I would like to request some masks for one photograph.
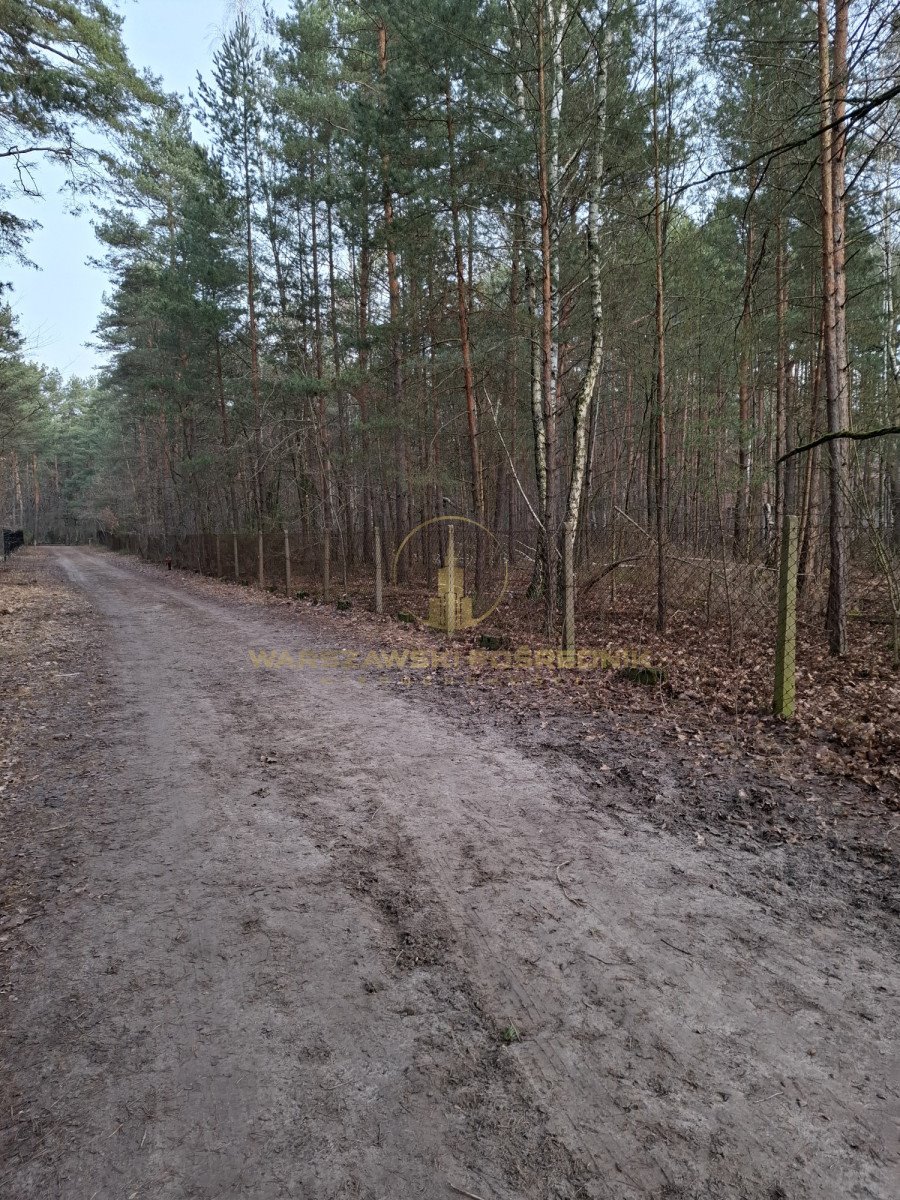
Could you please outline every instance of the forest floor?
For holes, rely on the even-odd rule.
[[[498,671],[488,661],[478,669],[481,683],[505,694],[504,708],[518,705],[546,711],[548,706],[591,716],[612,711],[658,719],[719,744],[724,734],[732,748],[777,758],[802,759],[820,772],[861,783],[895,801],[900,793],[900,670],[893,661],[892,634],[885,621],[888,599],[883,583],[861,574],[853,577],[848,656],[831,657],[823,632],[824,597],[809,587],[798,615],[796,666],[796,712],[789,722],[772,716],[774,673],[774,601],[736,583],[731,622],[721,611],[707,615],[698,599],[707,580],[700,563],[692,583],[683,572],[672,584],[682,603],[672,604],[665,636],[655,632],[655,582],[645,575],[618,584],[615,603],[586,577],[579,584],[577,609],[579,645],[621,657],[626,651],[657,667],[662,677],[654,686],[637,685],[613,666],[597,670]],[[457,636],[454,645],[468,651],[486,629],[514,651],[546,645],[544,600],[528,597],[529,570],[511,569],[507,591],[485,625]],[[375,622],[370,614],[373,579],[361,569],[338,594],[353,600],[352,615],[342,619],[398,646],[440,644],[419,619],[412,628]],[[385,588],[385,615],[426,613],[435,578],[421,576],[417,582]],[[308,568],[299,586],[309,588],[307,608],[321,605],[321,586]],[[442,671],[441,682],[471,680],[472,671]],[[423,672],[413,673],[410,682],[421,682]]]
[[[897,1049],[900,883],[897,797],[820,773],[798,746],[780,750],[665,713],[573,708],[551,681],[451,669],[395,670],[379,657],[419,636],[379,618],[317,609],[93,550],[25,550],[0,569],[0,943],[3,1065],[0,1087],[0,1198],[78,1200],[474,1197],[484,1200],[893,1198],[900,1167]],[[337,651],[356,653],[355,669],[333,666]]]

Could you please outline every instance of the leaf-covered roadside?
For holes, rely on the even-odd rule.
[[[28,939],[28,925],[41,911],[49,895],[65,893],[72,885],[72,869],[82,856],[73,822],[93,791],[89,776],[89,745],[97,736],[96,728],[88,730],[87,723],[99,710],[96,682],[102,657],[88,605],[77,593],[51,578],[29,553],[22,553],[0,567],[0,957]],[[14,975],[8,985],[15,989]]]
[[[584,604],[581,645],[608,653],[614,665],[583,670],[534,664],[523,670],[502,665],[503,655],[478,655],[482,627],[448,641],[419,621],[396,620],[396,613],[420,614],[428,608],[425,590],[395,589],[387,603],[393,615],[375,616],[364,584],[349,589],[354,607],[342,614],[314,599],[290,602],[350,629],[384,649],[426,649],[430,656],[450,647],[459,665],[401,672],[409,686],[419,688],[453,685],[509,711],[540,716],[551,709],[594,718],[615,713],[652,721],[664,730],[692,730],[709,745],[739,746],[800,772],[811,769],[873,789],[892,807],[900,803],[900,677],[892,666],[890,645],[882,625],[861,620],[855,626],[851,651],[845,659],[832,658],[816,635],[801,624],[798,655],[796,718],[786,722],[771,716],[774,637],[768,625],[746,629],[739,643],[730,645],[722,628],[698,625],[689,614],[673,613],[665,639],[634,613],[607,611],[598,603]],[[491,630],[507,648],[544,649],[540,603],[528,600],[523,588],[511,591],[491,620]],[[651,686],[628,677],[614,666],[628,656],[662,668],[663,681]]]

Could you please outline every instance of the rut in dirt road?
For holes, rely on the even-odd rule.
[[[493,731],[466,732],[359,673],[255,670],[250,649],[312,647],[322,639],[314,623],[233,593],[88,550],[60,549],[47,558],[94,605],[108,699],[97,728],[86,711],[79,753],[91,758],[95,796],[87,801],[71,780],[66,803],[77,810],[85,880],[32,925],[32,950],[16,960],[17,995],[4,1017],[6,1052],[22,1106],[0,1182],[3,1200],[231,1199],[451,1197],[460,1189],[488,1200],[601,1197],[875,1198],[896,1196],[898,1083],[892,1043],[898,1013],[895,963],[876,935],[854,920],[812,923],[802,903],[770,908],[740,892],[741,851],[699,846],[641,821],[626,825],[594,803],[573,775],[516,751]]]

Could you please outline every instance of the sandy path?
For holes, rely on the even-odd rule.
[[[737,863],[647,824],[626,826],[598,809],[575,776],[509,747],[497,733],[465,731],[359,675],[253,669],[248,649],[316,645],[317,628],[94,551],[58,550],[53,563],[96,606],[104,636],[109,706],[92,742],[97,795],[83,815],[84,889],[45,915],[3,1024],[20,1094],[45,1117],[38,1135],[21,1140],[0,1178],[4,1198],[365,1198],[451,1197],[454,1185],[486,1199],[520,1197],[892,1197],[898,1190],[897,970],[883,939],[856,925],[767,908],[732,886]],[[512,1025],[522,1040],[506,1046],[500,1034]]]

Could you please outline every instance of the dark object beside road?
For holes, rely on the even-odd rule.
[[[21,530],[11,530],[3,528],[3,558],[5,559],[16,550],[24,545],[24,532]]]

